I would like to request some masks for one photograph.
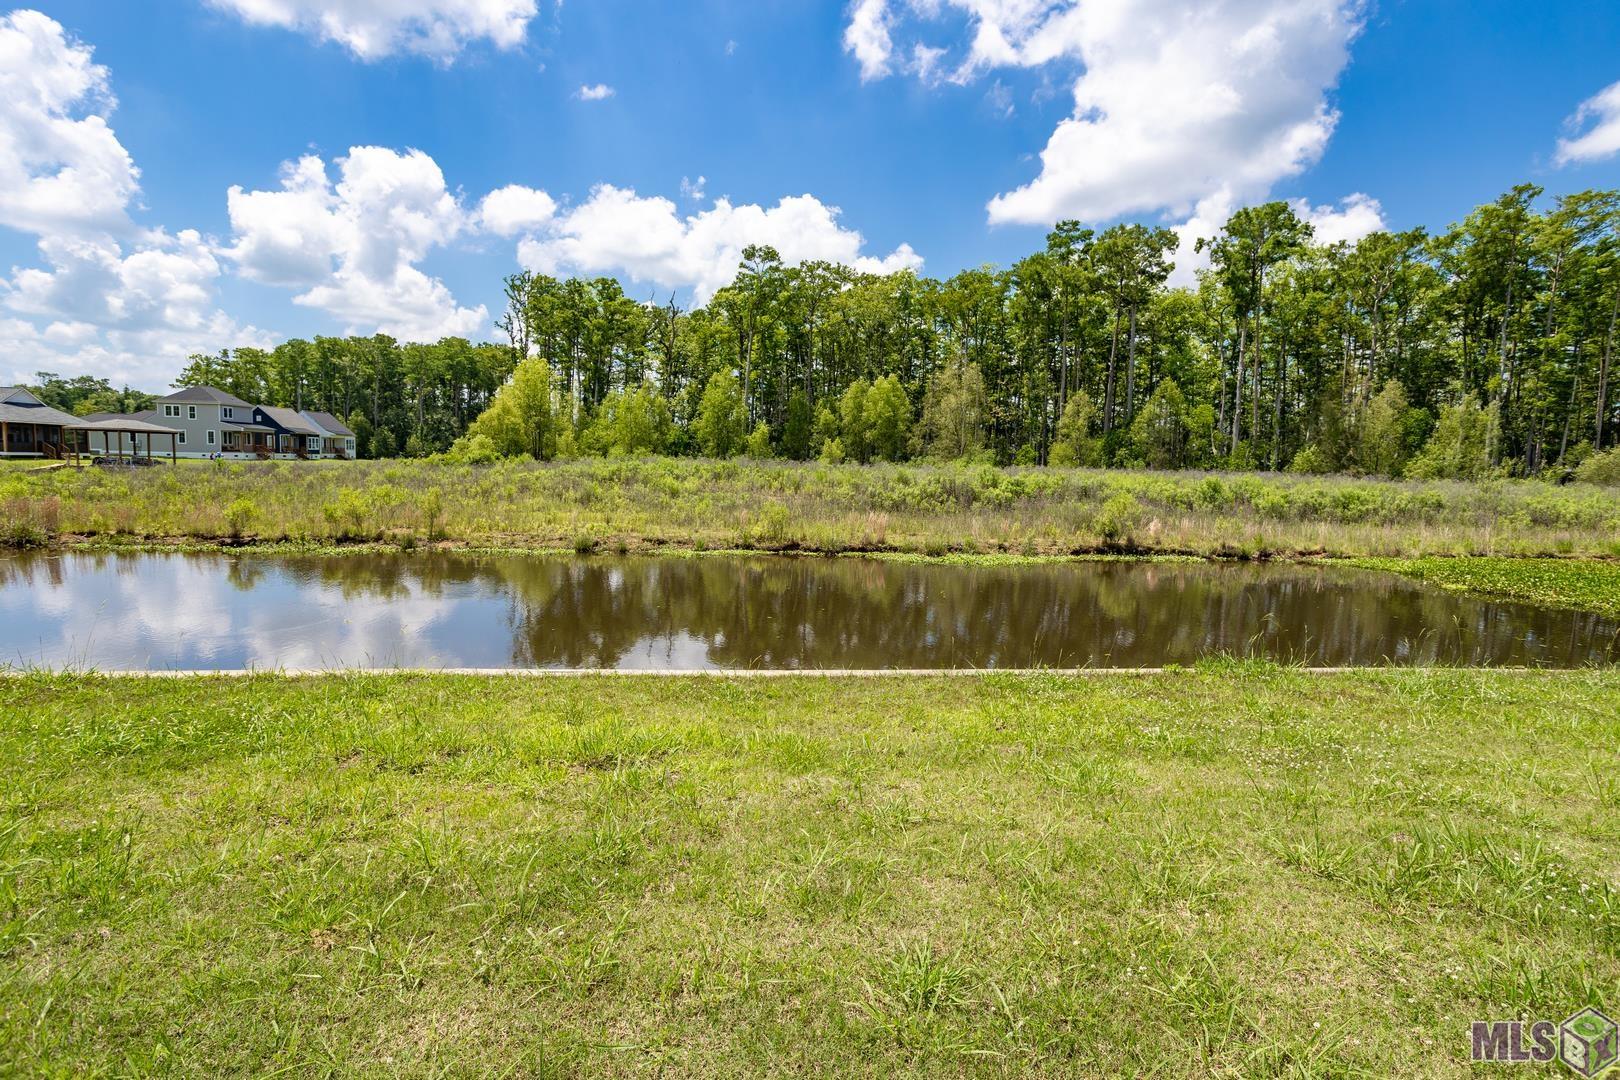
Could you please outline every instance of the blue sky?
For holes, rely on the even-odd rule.
[[[1521,180],[1554,194],[1620,182],[1620,4],[1591,2],[1232,0],[1196,5],[1159,0],[682,0],[129,0],[45,0],[0,14],[0,373],[19,379],[42,368],[162,389],[192,351],[320,333],[492,336],[502,276],[519,268],[620,277],[635,296],[701,298],[729,277],[741,245],[762,239],[791,259],[823,257],[945,276],[980,263],[1003,265],[1040,246],[1049,222],[1068,215],[1100,225],[1122,218],[1173,224],[1189,244],[1237,206],[1270,197],[1297,199],[1325,236],[1353,238],[1373,227],[1443,226]]]

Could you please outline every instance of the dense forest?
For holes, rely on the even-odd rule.
[[[693,309],[632,299],[613,278],[561,280],[525,272],[506,279],[505,345],[398,344],[386,337],[291,341],[271,351],[238,349],[192,360],[179,383],[208,382],[253,401],[323,409],[351,419],[368,457],[452,451],[463,456],[688,453],[852,460],[968,457],[1005,463],[1251,468],[1441,476],[1560,473],[1616,442],[1616,404],[1611,379],[1620,309],[1620,192],[1585,192],[1543,202],[1541,188],[1520,185],[1443,232],[1377,232],[1353,244],[1317,244],[1310,225],[1282,201],[1239,210],[1201,250],[1210,260],[1195,289],[1167,287],[1175,236],[1169,229],[1122,223],[1101,231],[1060,222],[1041,249],[1004,270],[981,267],[941,281],[906,272],[877,276],[818,261],[790,267],[770,247],[747,248],[734,283]]]

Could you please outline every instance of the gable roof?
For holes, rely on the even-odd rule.
[[[185,387],[159,400],[168,403],[198,403],[248,408],[253,408],[251,404],[214,387],[206,386]]]
[[[48,426],[67,427],[78,423],[77,417],[45,405],[39,398],[25,388],[18,386],[0,387],[0,421],[11,423],[42,424]]]
[[[25,387],[17,386],[0,386],[0,402],[12,403],[22,405],[43,405],[42,401]]]
[[[309,436],[318,436],[322,434],[321,430],[292,409],[269,406],[258,406],[258,411],[271,423],[284,432]]]
[[[330,413],[306,410],[300,415],[331,435],[341,437],[354,437],[354,433]]]

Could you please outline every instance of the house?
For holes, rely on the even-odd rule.
[[[45,405],[38,397],[22,387],[0,387],[0,457],[60,457],[71,451],[73,435],[66,433],[80,424],[78,418]]]
[[[158,400],[155,406],[155,422],[179,429],[178,450],[181,456],[206,457],[219,453],[235,456],[256,456],[264,447],[267,430],[254,430],[253,417],[255,406],[209,385],[183,388]]]
[[[84,451],[116,455],[151,456],[167,452],[173,458],[180,430],[153,423],[148,417],[101,413],[76,417],[47,406],[30,391],[19,387],[0,387],[0,456],[62,458]]]
[[[323,431],[302,414],[292,409],[272,406],[256,406],[253,415],[253,422],[267,428],[278,453],[302,458],[319,457]]]
[[[174,429],[177,456],[197,458],[219,456],[232,459],[309,458],[326,457],[355,458],[355,434],[330,414],[251,404],[212,386],[185,387],[157,401],[153,409],[123,419],[164,426],[160,430]],[[89,447],[97,453],[114,453],[125,445],[121,436],[91,434]]]
[[[356,437],[354,432],[331,414],[323,412],[306,410],[301,415],[323,431],[320,452],[323,457],[331,457],[352,459],[356,457]]]

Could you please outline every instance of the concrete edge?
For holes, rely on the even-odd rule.
[[[1203,673],[1194,667],[1078,668],[815,669],[651,669],[429,668],[356,667],[323,669],[319,668],[82,670],[39,668],[0,669],[0,678],[21,678],[36,675],[61,675],[88,678],[122,679],[127,678],[169,679],[273,677],[282,678],[349,677],[406,675],[505,678],[800,678],[975,677],[998,675],[1029,676],[1108,677]],[[1278,666],[1263,670],[1280,673],[1327,675],[1358,673],[1417,673],[1568,674],[1607,670],[1588,668],[1477,667],[1411,666],[1377,666],[1300,667]]]

